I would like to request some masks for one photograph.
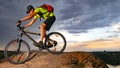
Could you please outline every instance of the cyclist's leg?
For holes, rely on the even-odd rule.
[[[43,40],[46,33],[45,27],[46,29],[46,24],[44,23],[43,22],[40,26],[40,32],[41,34],[40,41],[44,41]]]
[[[46,32],[46,30],[49,31],[49,30],[54,22],[55,22],[56,19],[54,15],[53,17],[51,17],[44,21],[40,26],[40,31],[41,35],[40,40],[38,44],[41,45],[43,45],[43,40],[45,36]]]
[[[44,23],[43,22],[40,26],[40,32],[41,36],[40,37],[40,41],[39,41],[37,46],[41,48],[44,48],[43,44],[43,40],[46,33],[45,26],[46,28],[46,24]]]

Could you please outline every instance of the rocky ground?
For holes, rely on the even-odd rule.
[[[17,64],[12,64],[6,61],[3,62],[3,60],[0,64],[0,68],[9,68],[7,67],[12,68],[108,68],[106,64],[100,59],[92,54],[93,53],[83,52],[67,52],[57,55],[51,54],[47,52],[43,52],[41,53],[37,51],[32,51],[28,61],[26,61],[26,62],[22,64],[19,64],[15,65]]]

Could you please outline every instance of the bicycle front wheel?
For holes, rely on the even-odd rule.
[[[6,48],[5,46],[4,54],[5,58],[11,63],[16,64],[20,64],[25,62],[28,58],[30,54],[30,48],[28,44],[28,43],[23,40],[16,39],[14,40],[13,40],[7,44]]]
[[[55,54],[59,54],[63,52],[65,50],[66,46],[66,40],[64,36],[60,33],[56,32],[51,32],[53,33],[48,34],[47,38],[45,40],[45,44],[46,50],[50,52],[51,53]]]

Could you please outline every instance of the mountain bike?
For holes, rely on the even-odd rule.
[[[24,40],[21,38],[24,36],[30,40],[30,42],[32,42],[35,47],[37,45],[37,41],[34,41],[36,40],[32,38],[29,34],[40,36],[40,33],[33,32],[25,30],[22,26],[21,28],[21,25],[17,27],[18,29],[18,34],[19,32],[18,36],[17,34],[18,38],[11,41],[7,44],[4,50],[4,55],[7,60],[11,63],[15,64],[19,64],[23,63],[29,58],[30,54],[30,47],[28,43]],[[39,50],[43,51],[41,50],[46,50],[51,53],[54,54],[59,54],[63,52],[65,50],[66,46],[66,40],[65,38],[61,33],[57,32],[52,32],[50,33],[45,35],[45,40],[43,42],[43,46],[45,46],[41,48],[39,47],[38,46]]]

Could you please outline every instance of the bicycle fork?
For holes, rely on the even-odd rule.
[[[19,36],[18,34],[17,44],[17,48],[16,52],[20,53],[21,44],[22,40],[21,39],[23,34],[22,32]]]
[[[16,52],[20,53],[21,44],[22,40],[19,38],[18,37],[17,43],[18,49],[17,47]]]

